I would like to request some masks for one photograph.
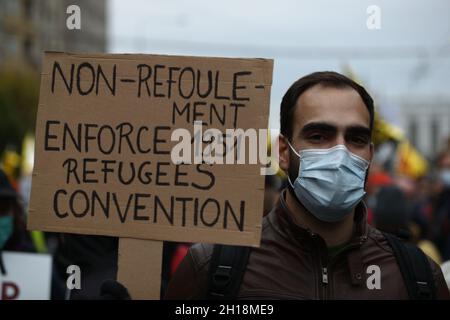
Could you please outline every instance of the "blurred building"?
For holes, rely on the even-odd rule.
[[[404,128],[408,138],[415,147],[424,155],[429,159],[433,159],[442,148],[446,146],[450,133],[450,99],[434,97],[425,98],[405,99],[400,103],[401,107],[401,116]]]
[[[49,50],[56,51],[79,52],[105,52],[107,43],[107,0],[102,0],[0,0],[0,65],[14,63],[20,65],[30,65],[36,67],[40,65],[43,51]],[[66,12],[69,5],[79,5],[81,13],[81,30],[69,30],[66,26],[66,20],[71,15]]]

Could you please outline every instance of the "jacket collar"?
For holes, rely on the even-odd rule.
[[[281,191],[278,203],[273,210],[269,213],[268,218],[275,230],[284,237],[293,238],[299,241],[302,241],[310,239],[315,236],[311,231],[296,224],[293,219],[293,214],[288,208],[285,200],[286,192],[289,192],[287,188]],[[368,233],[367,216],[367,208],[363,201],[362,201],[356,206],[354,220],[354,231],[350,243],[357,243],[361,244],[367,240]]]
[[[324,240],[320,235],[314,234],[309,230],[302,227],[296,224],[293,219],[293,215],[288,208],[285,199],[285,195],[289,190],[285,189],[280,193],[280,197],[277,205],[269,214],[267,218],[274,229],[279,234],[289,242],[298,246],[308,251],[314,250],[314,242],[320,243],[319,247],[322,248],[318,251],[321,261],[328,261],[328,251]],[[353,235],[350,241],[336,258],[345,258],[348,268],[351,284],[355,286],[361,286],[365,283],[363,269],[364,267],[361,247],[368,238],[370,227],[367,223],[367,208],[362,200],[356,207],[355,210]],[[345,250],[346,254],[342,254]]]

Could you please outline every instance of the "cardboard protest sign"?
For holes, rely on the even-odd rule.
[[[52,264],[52,256],[45,254],[24,253],[3,251],[2,256],[6,272],[5,276],[0,273],[0,300],[46,300],[50,299]]]
[[[210,127],[223,131],[230,128],[251,129],[267,129],[273,60],[165,56],[159,55],[135,55],[46,53],[43,64],[36,130],[36,146],[28,225],[29,229],[58,232],[105,235],[142,239],[237,244],[259,246],[264,192],[264,177],[260,173],[261,164],[209,164],[198,162],[175,164],[172,160],[172,149],[181,141],[172,141],[174,129],[184,129],[191,133],[193,141]],[[197,145],[203,152],[208,144]],[[200,131],[193,126],[200,122]]]
[[[125,284],[129,292],[133,299],[150,299],[154,300],[160,298],[161,278],[162,252],[163,242],[161,241],[121,238],[119,242],[119,249],[118,270],[117,279],[120,283]]]

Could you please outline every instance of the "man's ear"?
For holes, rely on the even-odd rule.
[[[288,172],[289,165],[289,161],[290,149],[286,139],[281,133],[278,138],[279,154],[279,166],[283,171]]]

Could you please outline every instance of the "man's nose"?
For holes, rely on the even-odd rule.
[[[336,137],[335,145],[343,145],[347,147],[345,137],[343,134],[337,134]]]

